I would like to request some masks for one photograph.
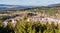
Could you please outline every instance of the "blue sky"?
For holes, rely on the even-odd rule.
[[[60,3],[60,0],[0,0],[0,4],[5,4],[16,5],[22,5],[33,6],[45,6],[51,4],[53,4]]]

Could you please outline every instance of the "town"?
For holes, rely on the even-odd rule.
[[[11,16],[10,17],[4,20],[3,23],[6,27],[9,22],[15,25],[17,22],[18,21],[23,21],[24,17],[27,22],[31,21],[36,22],[38,21],[42,23],[42,22],[46,23],[47,21],[50,25],[52,21],[53,22],[56,24],[58,24],[56,23],[60,24],[60,19],[55,18],[51,17],[48,17],[46,14],[42,13],[41,15],[41,12],[26,12],[28,11],[21,12],[23,11],[19,12],[20,11],[12,13],[11,14],[7,14],[7,16]],[[2,15],[6,16],[3,14],[2,14]]]

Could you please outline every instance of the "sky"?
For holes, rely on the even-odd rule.
[[[60,3],[60,0],[0,0],[0,4],[4,4],[15,5],[20,5],[31,6],[46,6],[51,4],[55,4]]]

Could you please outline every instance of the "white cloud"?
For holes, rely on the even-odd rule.
[[[57,3],[60,3],[60,0],[0,0],[0,4],[10,4],[14,5],[12,4],[19,5],[41,5],[39,6],[44,5],[45,5]]]

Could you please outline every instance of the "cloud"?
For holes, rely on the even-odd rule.
[[[51,4],[60,3],[60,0],[0,0],[0,4],[10,4],[14,5],[12,4],[17,5],[30,5],[39,6]]]

